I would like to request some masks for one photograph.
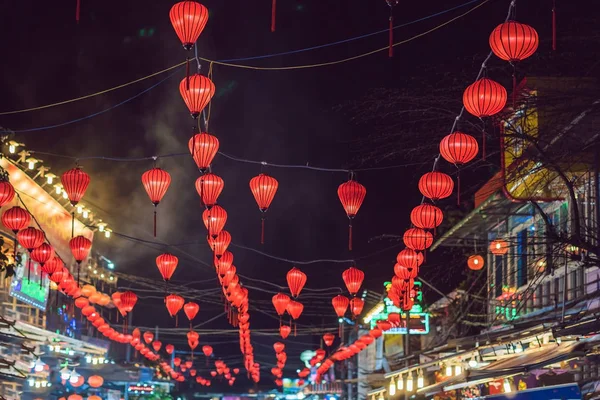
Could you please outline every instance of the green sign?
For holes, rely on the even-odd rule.
[[[414,285],[416,289],[416,294],[414,304],[409,313],[410,319],[408,323],[409,334],[425,334],[429,333],[429,314],[423,312],[422,305],[422,293],[420,289],[423,283],[415,280]],[[392,300],[386,296],[383,301],[383,306],[380,312],[372,315],[370,320],[371,328],[375,328],[377,320],[387,320],[390,313],[398,313],[402,317],[401,326],[393,328],[383,333],[386,334],[405,334],[407,330],[407,313],[394,305]],[[391,282],[385,282],[384,285],[387,291],[391,286]]]
[[[49,291],[49,280],[45,275],[40,285],[41,275],[41,268],[39,264],[29,260],[28,256],[22,252],[21,265],[17,266],[15,273],[11,281],[10,296],[14,297],[18,300],[44,311],[46,310],[46,303]],[[28,267],[30,270],[28,275]]]

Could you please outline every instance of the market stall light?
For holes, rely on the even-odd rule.
[[[511,393],[512,390],[511,385],[508,379],[505,379],[503,384],[504,392],[507,393]]]
[[[44,370],[45,364],[42,360],[38,358],[35,362],[34,364],[34,368],[33,368],[35,372],[40,372]]]
[[[55,184],[54,186],[55,192],[58,196],[59,195],[63,192],[62,191],[63,188],[61,184]]]
[[[404,390],[404,378],[402,374],[401,373],[397,379],[397,390],[400,391]]]
[[[83,209],[82,214],[83,218],[88,218],[89,216],[89,210],[85,209]]]
[[[380,393],[379,398],[377,399],[381,400],[385,400],[384,395],[383,397],[383,393]]]
[[[419,370],[417,380],[417,388],[419,388],[419,389],[424,387],[424,378],[422,370]]]
[[[32,170],[35,168],[35,164],[39,162],[40,161],[32,157],[29,158],[27,158],[26,161],[28,165],[28,169],[31,170]]]
[[[57,176],[51,173],[46,173],[45,176],[47,184],[51,185],[52,183],[53,185],[54,180],[56,177]]]
[[[15,154],[18,147],[24,145],[21,143],[19,143],[13,140],[12,140],[8,142],[9,153],[11,154]]]
[[[68,199],[68,194],[67,192],[63,190],[62,192],[62,196],[64,199]]]
[[[105,229],[107,225],[106,223],[101,222],[101,219],[100,222],[97,223],[99,233],[100,232],[104,232]]]
[[[454,372],[456,376],[460,375],[462,372],[462,366],[460,365],[456,365],[454,369]]]
[[[476,359],[474,355],[468,363],[469,367],[474,368],[476,368],[478,364],[477,360]]]
[[[71,373],[69,369],[66,366],[60,370],[60,374],[61,380],[69,380]]]
[[[445,370],[445,375],[449,377],[452,376],[452,366],[450,365],[446,365]]]
[[[406,391],[411,392],[413,391],[413,380],[412,373],[410,373],[407,375],[406,386]]]
[[[112,230],[110,229],[106,229],[104,233],[105,233],[105,237],[108,238],[112,237],[111,236],[111,234]]]
[[[392,377],[390,381],[389,388],[388,392],[390,396],[394,396],[396,393],[396,384],[393,377]]]
[[[79,379],[80,375],[73,369],[70,374],[69,381],[72,384],[77,383]]]

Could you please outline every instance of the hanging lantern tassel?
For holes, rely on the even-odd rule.
[[[460,198],[461,186],[460,173],[460,169],[461,168],[457,167],[457,205],[460,206]]]
[[[77,283],[79,286],[80,282],[80,276],[81,262],[79,261],[77,261]]]
[[[74,237],[74,233],[75,217],[75,213],[73,210],[71,214],[72,218],[72,237],[71,235],[72,239]]]
[[[190,60],[188,56],[186,59],[186,89],[188,92],[190,87],[189,82],[189,78]]]
[[[81,3],[80,5],[81,0],[76,0],[76,8],[75,19],[78,24],[80,20],[80,9]]]
[[[349,251],[352,251],[353,234],[352,219],[353,218],[349,218],[349,234],[348,241],[349,239],[348,245]]]
[[[154,237],[156,237],[157,233],[157,206],[155,203],[154,216],[154,224],[153,229]]]
[[[276,28],[276,0],[272,0],[271,20],[271,32],[275,32]]]
[[[264,211],[261,216],[261,244],[264,244],[265,230],[265,216]]]
[[[28,272],[27,277],[28,281],[30,281],[31,269],[31,255],[28,259],[27,266]]]
[[[484,160],[485,162],[486,156],[486,125],[485,121],[481,118],[480,119],[482,123],[482,160]]]
[[[556,2],[557,1],[553,0],[552,13],[552,47],[553,51],[556,51],[557,44],[556,41]]]
[[[512,105],[513,111],[516,111],[515,107],[516,105],[517,88],[516,73],[516,69],[514,65],[513,66],[512,83],[513,87],[512,96]]]
[[[341,338],[342,338],[342,322],[339,323],[338,333],[338,337]]]

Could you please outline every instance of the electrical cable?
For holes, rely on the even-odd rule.
[[[282,67],[257,67],[239,64],[231,64],[236,61],[253,60],[275,57],[317,49],[350,42],[388,31],[386,30],[360,36],[353,38],[318,46],[286,52],[267,55],[217,61],[198,57],[198,59],[216,64],[239,68],[262,70],[279,70],[302,69],[337,64],[361,58],[388,49],[387,47],[345,59],[331,62],[317,64]],[[185,65],[188,61],[185,61],[143,77],[114,87],[90,94],[75,98],[63,101],[40,106],[17,110],[0,112],[0,116],[5,115],[10,115],[40,110],[80,101],[104,94],[129,86]],[[405,40],[394,44],[394,46],[404,44],[434,31],[456,20],[465,16],[476,9],[489,2],[491,0],[483,0],[481,3],[464,13],[434,28]],[[444,14],[474,3],[480,0],[473,0],[462,4],[417,20],[398,25],[394,29],[405,26]]]

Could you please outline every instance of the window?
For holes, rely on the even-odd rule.
[[[528,262],[527,264],[528,256],[527,254],[528,250],[527,230],[525,229],[517,234],[517,252],[516,256],[517,268],[517,288],[521,287],[527,284],[528,279],[527,272]]]
[[[494,293],[494,297],[498,297],[502,295],[503,279],[503,256],[495,256],[494,259],[495,282]]]

